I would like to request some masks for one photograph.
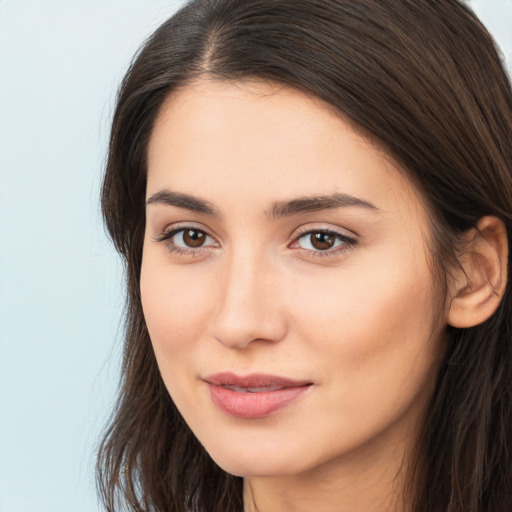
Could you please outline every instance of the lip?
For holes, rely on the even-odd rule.
[[[228,372],[224,372],[207,376],[203,379],[209,389],[211,399],[216,406],[228,415],[240,418],[263,418],[287,406],[304,394],[312,387],[313,383],[309,381],[297,380],[269,374],[251,374],[243,376]]]

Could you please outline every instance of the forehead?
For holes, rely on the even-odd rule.
[[[214,202],[232,202],[233,194],[241,195],[243,190],[250,189],[252,203],[290,199],[299,196],[340,192],[363,197],[374,203],[397,205],[397,201],[410,210],[424,210],[424,202],[404,172],[378,145],[363,135],[335,109],[318,98],[278,84],[258,81],[226,82],[215,80],[201,80],[179,89],[168,97],[161,109],[150,140],[148,155],[148,195],[164,187],[192,194],[208,195]]]

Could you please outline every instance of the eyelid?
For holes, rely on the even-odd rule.
[[[296,230],[292,237],[292,241],[288,246],[293,249],[303,252],[316,257],[326,257],[338,255],[347,251],[354,247],[359,243],[358,236],[354,232],[339,228],[328,227],[324,225],[319,227],[303,226]],[[293,244],[298,244],[299,240],[307,235],[315,234],[313,233],[323,233],[333,235],[343,242],[342,244],[325,250],[306,249],[301,247],[293,247]]]
[[[295,240],[307,234],[322,232],[323,233],[328,233],[342,237],[342,238],[352,240],[353,242],[357,242],[359,238],[359,234],[351,230],[337,226],[328,225],[319,223],[320,224],[314,225],[308,224],[300,227],[293,232],[291,236],[292,240]]]
[[[216,237],[210,233],[208,229],[201,225],[199,225],[193,222],[186,223],[178,223],[169,225],[160,230],[160,234],[152,237],[157,242],[166,240],[170,238],[179,232],[187,229],[200,231],[214,240],[219,243]]]
[[[210,249],[220,247],[220,244],[215,236],[212,235],[206,228],[197,226],[195,223],[178,223],[165,227],[158,236],[154,236],[153,240],[158,243],[162,243],[169,252],[183,256],[199,256]],[[183,247],[173,242],[172,238],[181,232],[188,230],[196,230],[205,234],[205,236],[211,238],[215,243],[215,245],[210,244],[197,247]]]

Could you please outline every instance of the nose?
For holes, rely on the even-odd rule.
[[[283,308],[280,299],[279,281],[277,272],[263,256],[247,255],[232,256],[230,263],[226,262],[219,280],[219,300],[214,318],[212,327],[213,337],[227,347],[234,349],[242,349],[255,341],[278,342],[286,336],[287,325]]]

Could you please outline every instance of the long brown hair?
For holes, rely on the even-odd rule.
[[[291,86],[317,96],[340,111],[387,150],[424,194],[433,215],[434,257],[442,272],[454,252],[453,240],[487,214],[499,217],[505,224],[510,244],[512,231],[512,90],[494,41],[469,8],[458,0],[193,0],[162,25],[144,45],[131,65],[120,88],[112,129],[102,196],[103,215],[111,236],[126,265],[127,295],[125,343],[120,392],[113,416],[98,452],[98,485],[107,511],[234,512],[242,511],[242,479],[229,475],[215,465],[181,418],[161,379],[141,309],[139,281],[145,219],[146,153],[154,121],[166,97],[178,88],[203,75],[225,80],[257,78]],[[510,283],[498,310],[487,322],[469,329],[447,328],[445,353],[420,439],[415,464],[408,475],[414,512],[503,512],[512,511],[512,300]]]

